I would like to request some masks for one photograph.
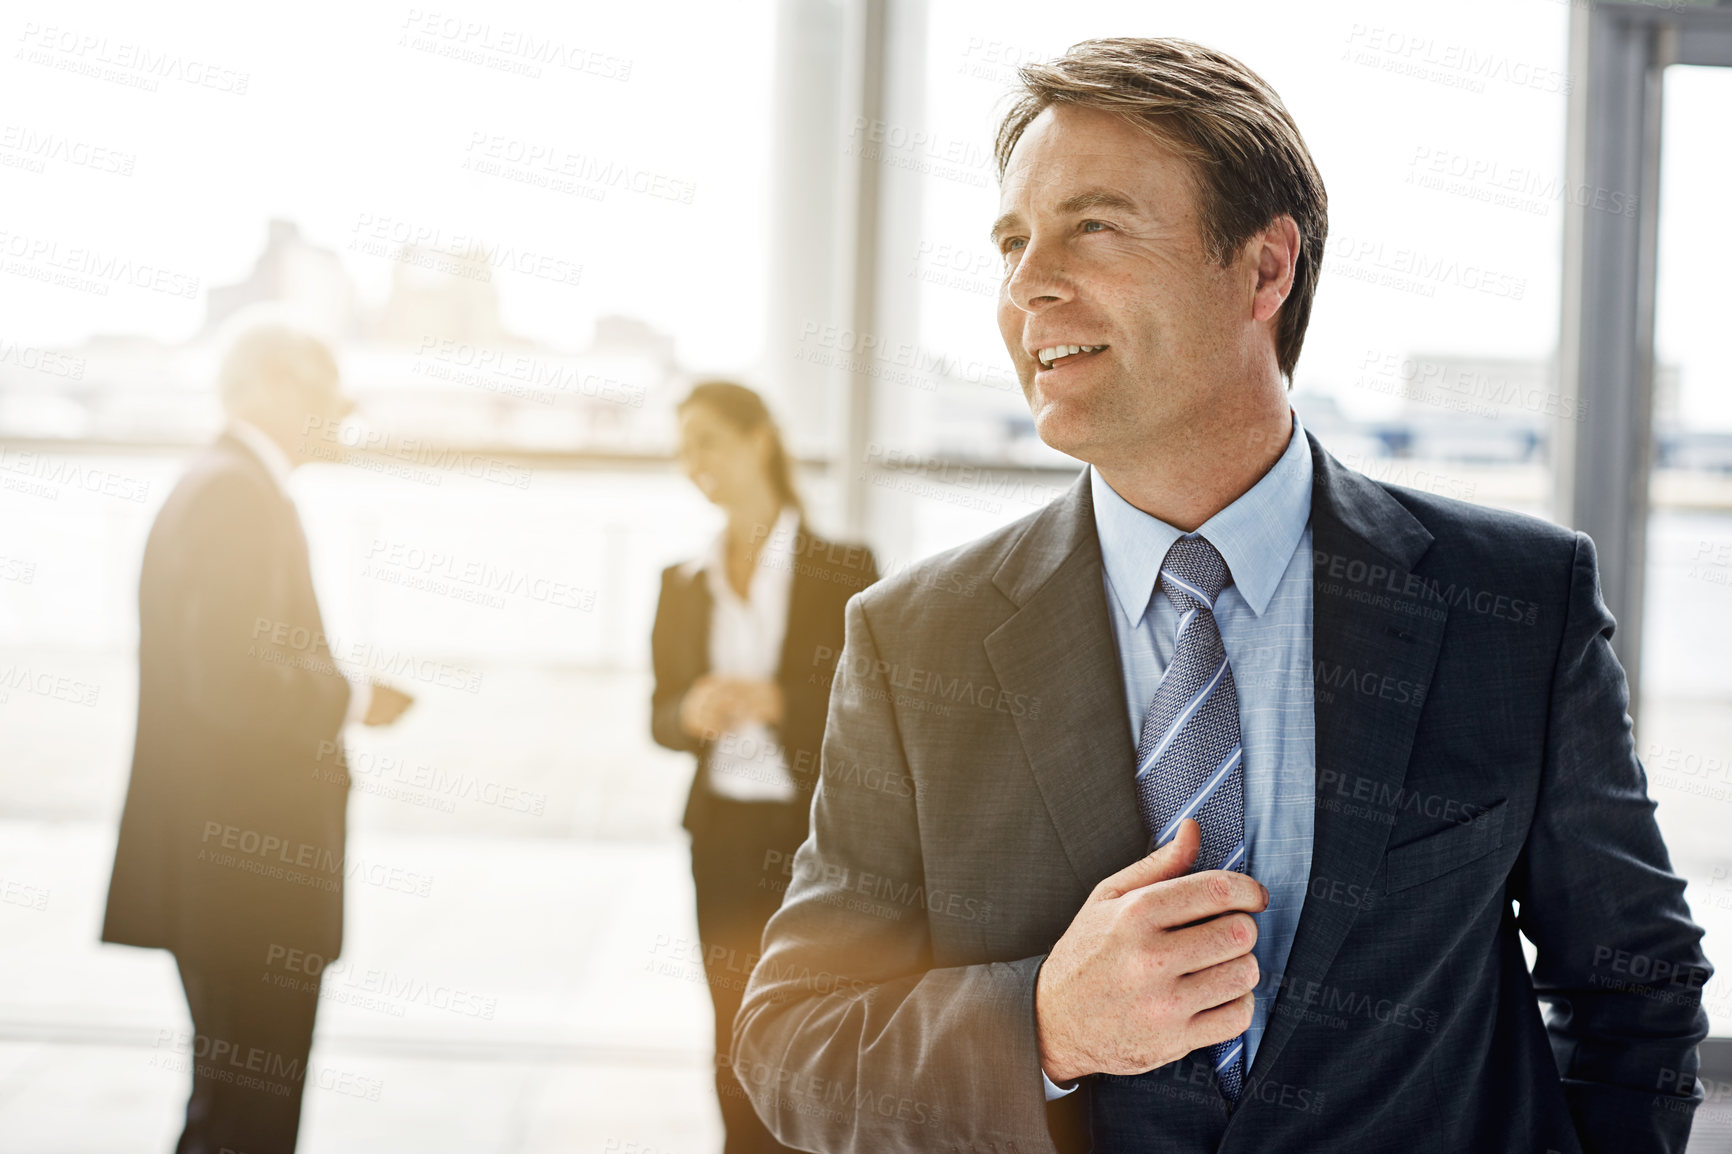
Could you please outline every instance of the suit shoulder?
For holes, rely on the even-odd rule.
[[[254,517],[267,514],[275,503],[272,489],[233,454],[218,447],[208,447],[194,457],[167,497],[157,519],[157,525],[179,526],[186,523],[249,521]]]
[[[1576,553],[1578,532],[1537,516],[1482,505],[1401,486],[1384,484],[1380,485],[1432,534],[1434,541],[1427,559],[1461,569],[1493,573],[1510,578],[1555,579],[1562,589]]]
[[[903,622],[914,616],[924,619],[935,615],[948,618],[961,611],[1010,603],[993,585],[992,576],[1044,511],[1039,509],[970,541],[907,564],[893,567],[878,583],[859,595],[862,606],[876,620]]]

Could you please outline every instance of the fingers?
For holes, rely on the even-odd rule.
[[[1093,900],[1108,900],[1154,884],[1183,876],[1191,867],[1200,848],[1200,828],[1194,820],[1185,819],[1175,834],[1165,845],[1100,882],[1092,895]]]
[[[1246,954],[1180,977],[1174,986],[1183,1004],[1196,1008],[1198,1012],[1231,1003],[1255,991],[1260,980],[1260,968],[1254,955]]]
[[[1251,916],[1242,912],[1230,912],[1196,925],[1186,926],[1161,933],[1161,947],[1174,961],[1181,973],[1192,974],[1248,954],[1252,951],[1258,936],[1257,924]]]
[[[1215,917],[1225,912],[1238,911],[1257,914],[1268,907],[1268,890],[1248,875],[1232,871],[1208,870],[1173,879],[1157,889],[1148,891],[1145,900],[1151,905],[1151,914],[1161,926],[1180,927]]]
[[[1247,993],[1226,1004],[1200,1012],[1192,1017],[1188,1026],[1186,1044],[1192,1049],[1227,1041],[1244,1033],[1251,1023],[1255,995]]]
[[[712,673],[706,673],[697,678],[688,690],[682,706],[682,716],[688,719],[688,726],[712,741],[732,727],[734,711],[729,679]]]
[[[680,713],[682,723],[687,731],[705,740],[714,741],[720,737],[725,727],[725,718],[720,712],[711,694],[694,688],[682,703]]]
[[[751,697],[749,683],[739,678],[715,675],[704,687],[703,707],[716,728],[723,730],[734,728],[736,724],[748,718],[751,712]]]

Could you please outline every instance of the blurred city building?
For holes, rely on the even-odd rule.
[[[0,363],[0,434],[9,438],[179,445],[205,441],[222,421],[213,381],[226,321],[250,304],[278,305],[332,341],[365,425],[399,439],[465,447],[546,452],[665,455],[672,446],[671,409],[691,375],[675,362],[673,338],[631,317],[601,316],[586,348],[558,348],[511,333],[501,319],[498,293],[486,261],[477,250],[453,256],[410,244],[397,249],[388,297],[376,307],[365,306],[339,253],[309,241],[293,221],[271,220],[262,251],[249,275],[235,284],[211,286],[205,324],[195,337],[179,345],[120,335],[99,335],[71,348],[27,350]]]

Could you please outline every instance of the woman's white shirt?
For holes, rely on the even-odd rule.
[[[793,506],[784,507],[761,549],[748,584],[747,596],[741,599],[728,580],[726,530],[718,538],[704,567],[711,598],[710,669],[717,674],[773,681],[777,676],[787,628],[799,517]],[[793,801],[798,792],[783,749],[769,727],[757,721],[722,734],[710,751],[709,785],[719,795],[742,801]]]

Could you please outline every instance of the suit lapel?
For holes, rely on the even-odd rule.
[[[710,637],[714,607],[706,573],[702,567],[698,567],[689,577],[687,618],[690,623],[692,642],[693,667],[692,680],[711,670]]]
[[[782,646],[778,661],[776,680],[783,681],[801,678],[813,668],[812,653],[796,653],[796,646],[807,644],[816,630],[807,621],[820,607],[815,597],[821,590],[804,572],[805,565],[796,555],[791,561],[788,596],[788,606]],[[813,542],[812,555],[820,554],[827,543],[810,536],[810,529],[803,519],[797,525],[795,542]]]
[[[1101,558],[1086,470],[1066,494],[1044,509],[994,573],[993,582],[1019,608],[985,640],[985,650],[1003,691],[1039,701],[1039,708],[1014,717],[1021,744],[1066,855],[1079,880],[1088,887],[1144,854],[1148,839],[1137,809],[1132,772],[1135,756],[1123,700],[1122,675],[1107,613]]]
[[[1431,534],[1397,501],[1372,481],[1342,466],[1313,439],[1313,667],[1317,678],[1315,747],[1317,798],[1311,879],[1280,990],[1248,1076],[1253,1081],[1267,1076],[1300,1017],[1288,991],[1323,981],[1356,915],[1355,907],[1314,897],[1337,883],[1363,887],[1372,882],[1386,847],[1389,825],[1362,815],[1365,808],[1387,807],[1404,782],[1425,690],[1407,702],[1378,691],[1387,685],[1429,687],[1446,621],[1441,601],[1423,601],[1427,613],[1401,612],[1416,600],[1397,591],[1431,543]]]

